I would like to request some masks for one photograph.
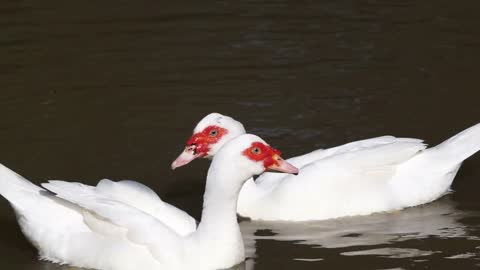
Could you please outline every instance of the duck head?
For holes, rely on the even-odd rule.
[[[235,165],[235,169],[231,169],[231,171],[235,171],[235,174],[242,174],[241,179],[247,179],[253,175],[257,175],[269,170],[293,174],[298,174],[298,169],[283,159],[279,150],[272,147],[259,137],[251,134],[245,134],[237,137],[228,142],[215,156],[214,161],[216,160],[229,161],[226,163]],[[213,163],[211,166],[216,167]]]
[[[212,158],[224,144],[237,137],[246,133],[245,129],[241,123],[230,117],[217,113],[211,113],[203,118],[195,127],[192,136],[188,139],[184,150],[175,161],[171,165],[172,169],[174,169],[185,165],[197,158]]]

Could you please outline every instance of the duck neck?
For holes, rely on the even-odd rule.
[[[226,225],[233,225],[238,228],[236,212],[237,202],[240,191],[243,181],[234,178],[241,178],[239,174],[231,173],[234,171],[222,166],[218,166],[213,162],[208,172],[205,191],[201,221],[198,228],[209,228],[218,232],[218,227],[222,228]]]
[[[242,179],[242,173],[235,173],[235,171],[227,166],[223,166],[214,160],[211,165],[207,177],[201,221],[197,230],[197,236],[206,244],[201,246],[219,256],[223,255],[238,263],[243,260],[244,256],[243,242],[236,215],[237,201],[240,190],[243,183]],[[224,164],[226,162],[219,162]]]

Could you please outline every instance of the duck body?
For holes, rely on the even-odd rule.
[[[6,182],[12,187],[10,192],[5,196],[14,208],[21,230],[27,238],[38,250],[40,259],[60,264],[67,264],[78,267],[98,269],[130,270],[137,269],[185,269],[195,267],[199,269],[217,269],[216,267],[197,254],[203,254],[207,248],[199,241],[198,236],[188,236],[197,229],[194,222],[191,228],[176,225],[167,222],[177,216],[175,212],[164,212],[163,219],[165,223],[144,212],[154,208],[161,209],[166,205],[143,204],[141,209],[127,203],[132,203],[138,206],[151,195],[146,188],[144,193],[133,188],[123,195],[129,195],[136,192],[139,200],[134,197],[124,197],[125,201],[118,200],[120,192],[112,190],[112,196],[105,195],[106,189],[101,185],[109,182],[116,187],[123,183],[106,180],[102,180],[97,187],[59,181],[52,181],[44,186],[61,193],[66,197],[71,196],[70,201],[56,196],[48,191],[37,186],[20,177],[2,165],[0,170],[2,177],[2,184]],[[77,197],[94,198],[108,205],[111,210],[104,210],[139,221],[137,225],[131,224],[117,225],[104,217],[72,202]],[[236,253],[235,259],[230,258],[218,263],[222,265],[233,265],[242,261],[243,257]],[[156,239],[160,245],[148,247],[144,240],[151,240]],[[181,224],[194,219],[187,215],[179,219]],[[125,228],[128,225],[138,229],[140,235]],[[159,249],[157,257],[154,253],[154,249]],[[170,210],[177,209],[172,206],[167,206]],[[167,245],[169,249],[161,248]]]
[[[263,159],[278,158],[277,165],[286,164],[285,160],[273,156],[254,159],[244,153],[251,153],[251,148],[258,144],[269,150],[269,146],[257,136],[246,134],[236,138],[222,148],[212,162],[207,176],[202,219],[197,227],[194,219],[184,212],[164,202],[149,188],[133,181],[114,182],[109,180],[102,180],[96,187],[64,181],[52,181],[42,184],[43,188],[35,185],[0,164],[0,194],[8,200],[14,209],[20,226],[27,239],[38,249],[40,258],[56,263],[92,269],[116,270],[193,269],[224,269],[240,263],[244,260],[244,248],[236,213],[238,195],[243,184],[247,179],[266,170],[267,166]],[[286,166],[292,171],[299,172],[296,168]]]
[[[292,164],[300,168],[300,174],[294,179],[284,175],[267,172],[258,177],[255,183],[252,178],[246,182],[239,196],[238,214],[256,220],[268,220],[297,221],[320,220],[397,210],[430,202],[449,192],[451,184],[463,160],[480,149],[480,124],[436,147],[427,149],[422,140],[387,136],[356,142],[333,148],[315,151],[306,155],[287,159]]]
[[[50,192],[28,181],[4,166],[0,165],[0,186],[1,193],[10,203],[14,209],[22,232],[38,250],[41,259],[61,264],[68,264],[80,267],[103,269],[158,269],[163,266],[144,246],[133,243],[126,237],[125,229],[109,222],[76,204],[56,196]],[[57,189],[56,185],[66,189],[70,189],[79,194],[100,198],[115,205],[131,207],[133,212],[148,211],[161,217],[158,221],[169,225],[161,225],[169,228],[173,228],[169,235],[187,235],[196,230],[195,220],[182,211],[155,198],[153,191],[139,183],[128,181],[115,182],[108,180],[103,180],[95,187],[80,184],[57,181],[45,185]],[[175,243],[179,243],[182,239],[178,237]]]
[[[385,136],[354,142],[324,150],[320,149],[304,155],[286,160],[301,170],[296,178],[289,175],[264,172],[256,180],[250,179],[245,183],[239,196],[237,212],[241,216],[256,220],[279,221],[303,221],[320,220],[397,210],[430,202],[449,192],[451,184],[463,161],[480,149],[480,124],[477,124],[433,148],[429,148],[419,139]],[[176,167],[181,166],[198,157],[212,157],[223,143],[245,132],[242,124],[230,117],[216,113],[212,113],[203,118],[194,129],[194,133],[187,143],[187,148],[171,166]],[[209,136],[205,139],[205,131],[217,130],[222,130],[223,137],[214,140]],[[195,157],[187,152],[193,147],[197,147]],[[198,153],[198,149],[209,149],[204,153]]]

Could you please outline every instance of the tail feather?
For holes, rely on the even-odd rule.
[[[17,203],[18,199],[20,193],[25,194],[24,192],[32,192],[37,193],[44,189],[37,186],[16,173],[0,163],[0,194],[7,199],[10,203],[14,205]]]
[[[480,150],[480,123],[479,123],[461,132],[438,145],[428,150],[433,155],[447,166],[455,166],[459,165],[466,159]]]
[[[461,132],[440,144],[435,147],[427,149],[403,164],[398,170],[396,176],[392,179],[391,184],[393,190],[396,198],[403,207],[414,206],[432,201],[449,191],[452,182],[463,161],[475,153],[480,150],[480,123]]]

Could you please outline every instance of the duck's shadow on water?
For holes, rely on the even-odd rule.
[[[410,249],[408,240],[443,239],[453,239],[457,238],[475,242],[472,252],[469,256],[480,251],[474,247],[480,246],[480,241],[478,237],[478,225],[467,224],[463,220],[471,218],[478,218],[480,213],[459,210],[448,195],[438,200],[428,204],[390,213],[383,213],[366,216],[352,217],[323,221],[298,223],[243,221],[240,224],[245,243],[247,256],[251,261],[245,264],[246,269],[253,269],[257,261],[262,261],[262,257],[271,256],[278,258],[307,262],[323,261],[330,257],[338,259],[338,255],[346,259],[352,256],[366,256],[370,255],[393,259],[398,258],[426,258],[431,255],[442,252],[432,247],[428,250],[419,249],[419,245],[413,245]],[[305,257],[300,252],[294,252],[289,248],[289,254],[282,254],[282,248],[271,248],[276,246],[280,247],[284,241],[302,250],[306,247],[311,249]],[[268,249],[262,249],[263,244],[268,245]],[[331,257],[334,250],[335,256]],[[449,254],[444,254],[445,258]]]

